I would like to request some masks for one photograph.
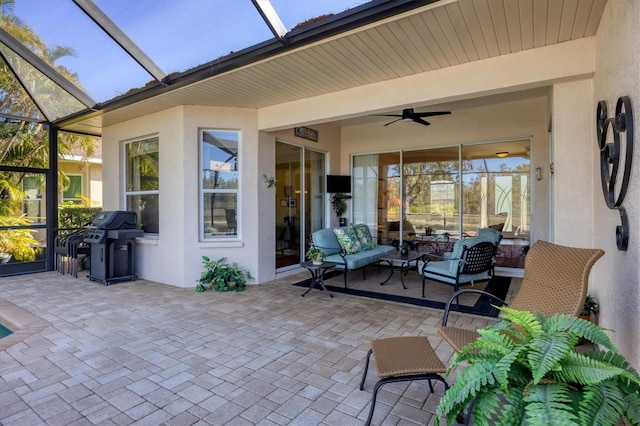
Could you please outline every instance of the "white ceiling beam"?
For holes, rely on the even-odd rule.
[[[91,0],[73,0],[76,5],[82,10],[109,36],[142,67],[156,80],[161,83],[167,74],[140,48]]]
[[[275,37],[281,40],[288,31],[281,20],[279,16],[271,4],[270,0],[252,0],[252,2]]]

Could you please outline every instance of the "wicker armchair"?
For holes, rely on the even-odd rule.
[[[541,313],[547,316],[559,313],[574,315],[580,315],[586,296],[590,271],[597,260],[604,255],[604,251],[599,249],[587,249],[568,247],[538,240],[531,246],[525,259],[524,275],[521,287],[509,306],[515,309]],[[476,340],[479,334],[474,330],[464,329],[447,325],[451,302],[452,304],[461,293],[477,293],[486,295],[495,301],[495,305],[505,305],[505,302],[488,293],[479,290],[469,289],[464,289],[453,294],[447,303],[442,323],[438,330],[447,342],[457,351]]]

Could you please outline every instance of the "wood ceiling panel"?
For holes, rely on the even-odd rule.
[[[570,40],[572,35],[574,24],[574,19],[576,15],[579,0],[564,0],[564,3],[562,13],[562,20],[561,20],[558,38],[558,42],[561,42]]]
[[[533,48],[534,44],[534,28],[533,5],[533,0],[520,0],[519,5],[519,12],[522,42],[522,49],[524,50]]]
[[[455,26],[449,15],[446,8],[438,8],[433,10],[433,14],[437,21],[447,41],[447,42],[456,58],[458,63],[465,63],[470,61],[470,57],[468,56],[461,40],[461,36],[465,37],[465,31],[459,31],[459,27]]]
[[[432,65],[436,62],[425,44],[423,39],[421,38],[412,21],[408,19],[405,19],[400,22],[395,23],[390,27],[392,32],[401,32],[404,39],[405,43],[412,52],[420,68],[421,72],[425,72],[434,69]]]
[[[486,59],[490,57],[481,25],[472,0],[463,0],[458,3],[462,15],[467,25],[469,32],[474,44],[476,51],[478,54],[479,59]]]
[[[422,67],[418,63],[415,58],[415,54],[409,43],[407,43],[404,31],[397,25],[388,24],[390,25],[381,26],[378,31],[381,38],[389,49],[402,58],[402,60],[411,71],[412,74],[416,74],[422,71]]]
[[[399,52],[394,48],[380,31],[380,29],[376,29],[375,31],[370,31],[368,34],[372,43],[379,52],[379,57],[388,65],[395,76],[394,78],[414,73],[410,65],[406,60],[406,52]]]
[[[439,69],[446,66],[446,59],[426,25],[426,23],[421,16],[411,16],[409,20],[414,28],[416,29],[424,47],[423,54],[431,57],[432,58],[429,62],[432,69]]]
[[[487,0],[478,0],[473,2],[477,16],[481,26],[484,38],[490,57],[494,57],[499,55],[500,51],[493,22],[490,8]]]
[[[553,1],[548,3],[547,14],[547,26],[546,45],[558,43],[561,24],[561,22],[563,15],[563,9],[564,1]]]
[[[593,4],[587,25],[583,36],[592,36],[596,34],[599,23],[604,9],[606,5],[606,0],[594,0]]]
[[[534,28],[534,48],[541,47],[545,46],[547,39],[546,35],[547,29],[547,16],[548,2],[545,0],[534,0],[533,6]]]
[[[500,54],[507,54],[511,52],[511,49],[508,29],[503,0],[489,0],[489,8],[497,42]]]
[[[392,71],[385,62],[384,63],[372,46],[369,37],[363,37],[363,34],[358,34],[350,38],[350,40],[353,44],[365,57],[370,58],[370,63],[372,67],[376,69],[378,73],[383,75],[382,80],[387,80],[392,78]]]
[[[362,49],[358,48],[354,41],[358,41],[356,36],[350,36],[339,41],[340,48],[344,50],[346,54],[350,55],[352,60],[361,70],[362,73],[367,76],[368,80],[373,82],[383,80],[389,77],[386,74],[378,69],[377,64],[373,61],[371,57],[363,52]]]
[[[315,47],[311,55],[317,56],[317,60],[330,65],[331,71],[327,73],[328,81],[335,80],[342,82],[343,85],[362,84],[367,80],[362,78],[360,71],[352,62],[342,55],[338,53],[335,47],[328,45],[324,45]]]
[[[591,12],[593,1],[591,0],[580,0],[578,4],[576,12],[573,20],[573,24],[571,38],[575,39],[583,37],[586,32],[586,30]]]
[[[440,51],[444,54],[445,66],[449,66],[458,65],[460,62],[443,30],[443,27],[436,17],[434,13],[424,13],[423,18],[427,26]]]
[[[451,23],[452,28],[457,34],[460,41],[461,47],[464,50],[467,61],[472,61],[479,60],[480,58],[474,39],[471,34],[469,26],[465,20],[459,3],[454,3],[449,5],[445,8]]]
[[[367,47],[367,51],[378,61],[378,66],[381,66],[389,76],[391,78],[397,78],[402,74],[398,74],[401,67],[396,63],[401,59],[391,52],[385,51],[378,43],[380,36],[378,32],[368,32],[365,34],[360,34],[360,38],[363,45]]]
[[[436,68],[444,68],[450,66],[446,56],[440,47],[434,35],[423,15],[411,17],[411,21],[416,28],[422,29],[420,36],[425,40],[425,45],[435,60],[438,65]]]
[[[511,1],[507,1],[503,3],[509,40],[509,48],[512,53],[520,51],[523,49],[522,33],[522,28],[519,10],[519,2]]]
[[[364,56],[350,45],[343,41],[342,42],[331,45],[324,46],[324,48],[331,57],[335,58],[337,64],[347,72],[356,76],[364,84],[371,83],[379,81],[379,75],[371,72],[372,68],[366,64]]]

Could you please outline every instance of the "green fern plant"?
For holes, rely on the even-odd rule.
[[[447,375],[459,364],[468,364],[442,398],[437,409],[436,426],[444,416],[450,425],[469,408],[475,425],[614,425],[624,416],[632,425],[640,425],[640,377],[613,345],[603,329],[588,321],[569,315],[556,315],[549,317],[500,306],[503,321],[479,331],[479,338],[456,355]],[[581,353],[576,352],[575,345],[582,337],[603,348]]]

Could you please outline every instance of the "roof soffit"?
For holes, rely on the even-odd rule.
[[[606,0],[583,0],[579,2],[559,0],[492,2],[488,0],[460,0],[441,2],[404,12],[400,14],[300,48],[173,90],[116,110],[104,112],[103,125],[109,125],[178,105],[197,105],[254,108],[262,108],[437,70],[595,35]],[[94,114],[91,126],[101,120]],[[79,123],[70,126],[83,126]]]

